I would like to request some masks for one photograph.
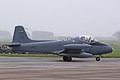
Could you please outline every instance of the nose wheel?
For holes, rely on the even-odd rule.
[[[100,61],[100,57],[96,57],[96,61]]]
[[[72,57],[63,56],[63,61],[68,61],[68,62],[72,61]]]

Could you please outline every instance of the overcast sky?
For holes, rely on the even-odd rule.
[[[82,35],[83,34],[95,36],[111,36],[115,31],[120,30],[120,0],[0,0],[0,29],[9,31],[12,33],[13,33],[14,27],[17,25],[22,25],[32,31],[32,30],[49,31],[54,32],[55,35],[74,36]]]

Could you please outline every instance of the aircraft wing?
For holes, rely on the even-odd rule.
[[[64,50],[60,51],[62,52],[58,51],[59,54],[57,55],[64,56],[74,57],[81,58],[86,58],[94,56],[93,55],[89,53],[84,52],[85,49],[87,49],[91,48],[91,45],[87,44],[67,44],[69,45],[64,45]]]

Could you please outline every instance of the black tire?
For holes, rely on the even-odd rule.
[[[68,62],[72,61],[72,57],[63,56],[63,61],[68,61]]]
[[[100,61],[100,57],[96,57],[96,61]]]

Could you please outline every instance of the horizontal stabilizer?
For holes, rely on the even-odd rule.
[[[14,43],[10,44],[6,45],[6,46],[13,47],[20,46],[20,44],[18,43]]]

